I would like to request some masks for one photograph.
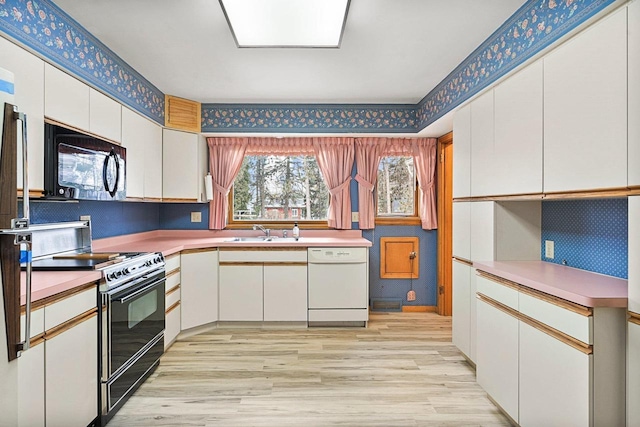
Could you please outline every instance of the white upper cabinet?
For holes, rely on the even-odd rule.
[[[163,185],[163,145],[162,141],[163,135],[163,130],[161,126],[156,123],[145,119],[144,131],[145,139],[145,158],[144,181],[144,198],[147,200],[154,200],[159,201],[162,199]]]
[[[44,62],[35,56],[5,39],[0,37],[0,67],[12,72],[15,79],[15,101],[19,111],[26,113],[27,117],[29,184],[30,189],[42,191],[44,186]],[[22,160],[22,153],[21,144],[19,141],[18,160],[18,176],[17,187],[22,189],[23,185]]]
[[[162,192],[163,198],[169,201],[203,201],[202,190],[205,171],[201,169],[204,153],[201,138],[196,134],[167,129],[163,129],[163,136]]]
[[[466,260],[471,260],[470,247],[470,234],[471,228],[470,224],[471,206],[471,202],[458,202],[453,203],[452,218],[453,225],[452,238],[452,252],[454,257],[462,258]]]
[[[126,149],[126,165],[127,198],[143,199],[144,195],[144,182],[146,149],[145,132],[145,119],[127,108],[122,108],[122,144]]]
[[[453,198],[468,197],[471,195],[470,187],[471,181],[471,105],[466,105],[455,112],[453,127],[453,137],[454,141],[453,148]]]
[[[640,1],[636,0],[628,6],[628,86],[628,169],[628,186],[640,186],[640,119],[640,77]]]
[[[117,142],[121,142],[121,129],[122,125],[121,116],[122,105],[103,94],[93,89],[90,89],[90,123],[89,128],[90,132],[110,140]]]
[[[490,180],[486,190],[487,195],[527,194],[542,193],[543,124],[543,65],[541,60],[528,66],[496,87],[494,93],[495,130],[493,149],[489,164],[492,168],[484,171]]]
[[[626,8],[621,8],[544,57],[544,192],[551,192],[606,188],[627,187],[627,19]]]
[[[141,199],[160,200],[162,196],[162,128],[157,124],[143,117],[137,113],[127,108],[122,108],[122,144],[127,150],[127,198],[134,199]]]
[[[494,108],[493,89],[475,99],[471,104],[471,196],[481,196],[490,195],[492,191],[492,185],[496,179],[494,165],[500,161],[496,157],[494,146]]]
[[[484,202],[475,202],[471,203],[470,214],[470,259],[473,261],[495,261],[495,202],[486,201]]]
[[[87,131],[90,130],[89,106],[90,104],[90,90],[89,86],[54,67],[45,63],[45,85],[44,89],[45,97],[44,112],[45,116],[51,119],[78,129]]]

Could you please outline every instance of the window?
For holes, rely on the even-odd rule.
[[[377,217],[404,217],[416,215],[416,181],[413,157],[409,156],[388,156],[382,158],[379,165],[378,172],[376,189],[377,193]]]
[[[279,156],[249,155],[244,158],[242,166],[234,182],[233,191],[233,221],[259,222],[282,221],[315,221],[326,220],[329,200],[329,193],[323,180],[315,158],[311,156]]]

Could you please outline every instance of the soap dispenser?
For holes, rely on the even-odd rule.
[[[299,227],[297,222],[295,222],[292,231],[292,235],[295,239],[296,241],[299,239],[300,231]]]

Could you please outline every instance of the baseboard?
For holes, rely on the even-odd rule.
[[[408,306],[404,305],[406,306],[402,306],[402,312],[433,312],[433,313],[437,312],[437,307],[435,306]]]

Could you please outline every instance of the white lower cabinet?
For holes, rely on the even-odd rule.
[[[18,425],[21,427],[45,427],[45,346],[43,342],[35,346],[24,352],[18,360]]]
[[[588,308],[482,272],[478,272],[477,345],[477,380],[495,402],[519,425],[524,427],[551,426],[624,426],[624,390],[625,376],[624,309],[605,307]],[[537,300],[537,305],[532,304],[531,300]],[[583,334],[583,326],[589,330]]]
[[[627,426],[631,427],[636,426],[640,426],[640,395],[640,324],[628,322],[627,365]]]
[[[218,252],[216,248],[211,250],[187,250],[182,252],[180,269],[181,295],[181,329],[184,330],[218,321]]]
[[[589,426],[590,425],[592,355],[586,354],[527,324],[520,322],[520,344],[519,395],[520,405],[519,424],[524,427],[546,426],[550,427]]]
[[[220,265],[220,321],[263,321],[263,264],[256,265]]]
[[[98,405],[97,401],[98,379],[97,357],[98,351],[97,332],[98,328],[97,313],[92,316],[59,334],[45,341],[46,426],[51,427],[84,427],[90,424],[97,416]]]
[[[165,317],[164,347],[166,351],[173,343],[175,341],[181,330],[181,309],[180,302],[166,312]]]
[[[470,356],[471,311],[471,286],[470,284],[472,271],[472,267],[454,259],[453,263],[452,278],[453,287],[452,298],[452,336],[453,344],[463,353],[468,357]]]
[[[264,265],[264,321],[307,321],[307,265],[284,266],[274,265]]]
[[[307,250],[303,248],[280,250],[229,250],[221,249],[220,254],[219,279],[219,299],[220,321],[289,322],[306,322],[308,306],[307,291]]]
[[[514,420],[519,420],[518,411],[518,369],[519,320],[507,312],[496,307],[483,300],[477,299],[477,381],[503,410]]]

